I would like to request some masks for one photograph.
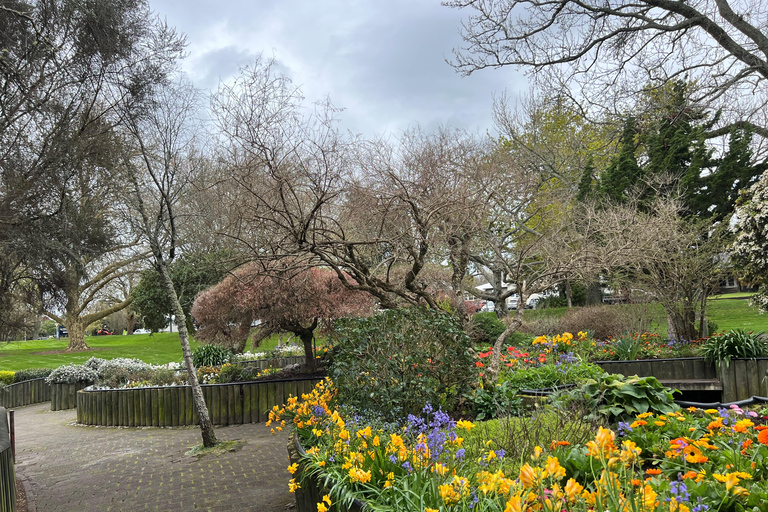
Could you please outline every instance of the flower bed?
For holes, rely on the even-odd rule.
[[[430,411],[427,420],[411,417],[404,429],[389,429],[356,420],[333,405],[334,389],[330,381],[322,382],[300,402],[293,396],[283,408],[276,408],[269,414],[272,422],[290,421],[307,452],[288,468],[294,475],[289,487],[294,492],[304,485],[297,475],[334,482],[327,495],[317,496],[316,510],[325,512],[332,505],[348,505],[357,498],[387,510],[436,512],[475,511],[520,512],[538,510],[549,512],[601,510],[622,511],[760,511],[768,497],[768,425],[759,424],[757,414],[739,409],[678,410],[665,414],[647,412],[620,423],[615,430],[599,427],[592,440],[582,445],[558,441],[534,449],[525,460],[510,462],[490,438],[483,452],[471,459],[465,449],[473,423],[451,420],[439,411]]]

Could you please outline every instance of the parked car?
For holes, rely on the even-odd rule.
[[[141,329],[137,329],[133,331],[133,334],[151,334],[151,330],[142,328]]]

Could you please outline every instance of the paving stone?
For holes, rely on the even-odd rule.
[[[164,511],[185,510],[283,512],[294,499],[287,490],[290,477],[286,470],[288,463],[286,448],[288,438],[286,432],[274,437],[262,423],[215,428],[219,440],[236,440],[246,442],[239,451],[197,458],[183,455],[202,441],[198,427],[151,428],[89,427],[75,425],[76,410],[50,411],[50,403],[15,409],[17,471],[29,480],[38,512],[127,511],[141,510]]]

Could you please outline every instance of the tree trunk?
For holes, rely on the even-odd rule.
[[[304,329],[297,333],[303,344],[305,355],[306,366],[309,371],[312,372],[316,371],[317,367],[313,347],[313,335],[314,329]]]
[[[193,397],[198,414],[204,447],[212,447],[216,445],[217,441],[214,430],[206,404],[204,400],[201,388],[196,375],[196,370],[193,364],[191,351],[189,343],[189,335],[184,321],[182,320],[177,326],[183,353],[184,361],[192,391]],[[157,266],[167,293],[170,298],[174,316],[180,319],[184,319],[184,313],[177,296],[165,262],[161,260],[157,262]]]
[[[566,280],[565,283],[565,291],[567,302],[567,306],[568,308],[572,308],[573,304],[572,299],[572,291],[571,287],[570,280]]]
[[[68,332],[69,342],[67,350],[72,351],[89,350],[90,348],[86,343],[84,338],[85,334],[85,327],[81,318],[77,317],[73,317],[68,315],[65,319],[65,324]]]
[[[127,317],[127,325],[126,334],[131,336],[134,332],[136,317],[135,313],[129,311]]]
[[[505,340],[512,334],[518,330],[522,324],[525,307],[524,306],[527,299],[526,288],[524,284],[518,287],[518,293],[519,297],[518,304],[514,317],[507,326],[503,333],[498,337],[494,344],[490,363],[484,375],[484,380],[489,383],[496,383],[500,369],[501,353]]]

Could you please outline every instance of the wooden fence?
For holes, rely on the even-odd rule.
[[[44,378],[40,378],[16,383],[0,389],[0,407],[12,408],[45,402],[51,400],[51,388]]]
[[[729,365],[721,361],[719,369],[719,374],[723,387],[722,402],[726,403],[744,400],[755,396],[768,397],[768,390],[766,386],[766,372],[768,368],[768,358],[758,358],[756,359],[731,359]]]
[[[97,390],[81,391],[77,393],[77,415],[78,423],[89,425],[114,426],[150,426],[163,427],[193,425],[199,423],[190,385],[112,390]],[[274,405],[283,405],[290,395],[299,396],[312,390],[319,379],[290,380],[201,385],[203,393],[213,424],[224,425],[265,422],[268,418],[268,412]]]
[[[6,408],[0,406],[0,512],[11,512],[15,511],[15,475],[11,443]]]
[[[51,410],[54,411],[71,409],[77,407],[77,392],[90,385],[90,383],[82,383],[68,384],[51,384]]]
[[[768,387],[766,383],[766,371],[768,371],[768,358],[744,359],[731,359],[729,364],[722,362],[717,366],[710,364],[702,358],[679,358],[669,359],[626,361],[601,361],[595,362],[607,372],[626,375],[653,376],[669,387],[685,390],[699,390],[722,391],[721,402],[727,403],[749,399],[753,396],[768,396]]]

